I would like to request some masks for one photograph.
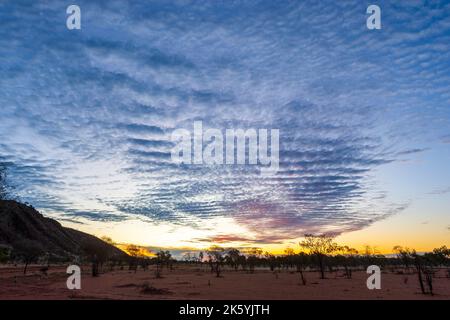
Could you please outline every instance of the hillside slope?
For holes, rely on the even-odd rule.
[[[8,201],[0,200],[0,245],[6,245],[12,247],[13,251],[19,247],[30,246],[36,246],[44,252],[60,257],[66,257],[82,255],[90,255],[94,252],[99,252],[102,256],[113,257],[126,257],[125,253],[117,248],[105,242],[94,236],[72,229],[63,227],[60,223],[50,218],[45,217],[33,208],[15,201]]]

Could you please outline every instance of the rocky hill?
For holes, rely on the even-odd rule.
[[[4,247],[8,247],[17,252],[30,250],[34,250],[44,254],[50,254],[54,257],[65,258],[69,258],[75,256],[85,256],[94,255],[106,258],[122,258],[126,256],[124,252],[94,236],[72,229],[64,227],[58,222],[50,218],[45,217],[33,208],[24,204],[13,201],[0,200],[0,245]]]

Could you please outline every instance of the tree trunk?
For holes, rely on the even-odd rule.
[[[346,278],[349,279],[351,279],[352,275],[351,276],[351,271],[347,265],[344,265]]]
[[[220,277],[220,264],[218,263],[216,263],[216,269],[215,267],[216,271],[216,277]]]
[[[432,277],[432,273],[428,271],[428,272],[425,273],[426,282],[429,290],[430,295],[434,296],[433,295],[433,290],[432,279],[433,281]]]
[[[323,258],[320,254],[318,257],[319,261],[319,266],[321,275],[321,279],[325,279],[324,269]]]
[[[98,277],[99,273],[99,266],[97,262],[93,262],[92,265],[92,276],[94,277]]]
[[[418,279],[420,284],[421,290],[423,294],[426,294],[425,289],[423,284],[422,275],[422,271],[420,266],[417,267],[418,275]]]
[[[304,278],[303,271],[302,270],[298,271],[300,272],[302,283],[304,285],[306,285],[306,279]]]

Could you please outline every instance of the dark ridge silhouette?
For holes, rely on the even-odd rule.
[[[9,246],[13,251],[25,247],[36,247],[38,251],[63,259],[69,259],[78,256],[84,256],[92,254],[91,248],[95,248],[97,252],[110,257],[122,258],[127,256],[124,252],[114,246],[109,244],[94,236],[72,229],[64,227],[58,222],[50,218],[45,217],[32,207],[12,200],[0,200],[0,245]]]

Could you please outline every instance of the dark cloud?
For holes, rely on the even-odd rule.
[[[265,244],[270,243],[274,244],[281,243],[285,238],[274,236],[269,236],[256,239],[246,237],[237,235],[220,234],[215,236],[204,238],[197,238],[192,240],[194,241],[204,243],[208,245],[212,243],[217,244],[222,244],[232,242],[240,242],[246,244]]]
[[[117,125],[118,130],[119,129],[124,129],[132,133],[137,133],[144,134],[148,133],[153,134],[163,134],[164,130],[161,128],[156,126],[152,126],[143,124],[125,124],[121,123]]]
[[[411,149],[398,152],[397,155],[401,156],[402,155],[409,155],[413,154],[422,153],[426,151],[430,150],[430,148],[414,148],[416,149]]]

